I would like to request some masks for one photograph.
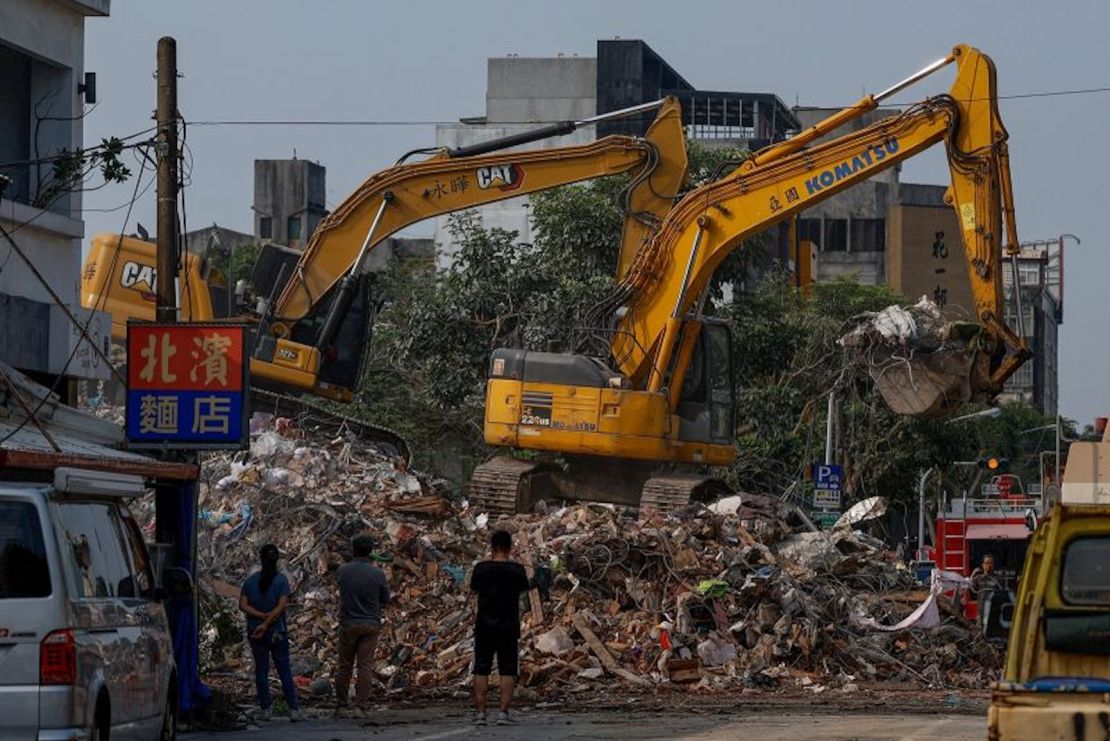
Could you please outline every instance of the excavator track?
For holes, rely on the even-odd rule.
[[[640,513],[656,512],[661,513],[669,513],[681,511],[687,508],[691,501],[710,501],[721,496],[726,496],[732,493],[731,489],[721,480],[697,474],[667,474],[650,478],[643,486],[640,501]]]
[[[576,485],[568,483],[568,472],[548,462],[522,460],[501,456],[482,464],[475,469],[469,487],[470,504],[473,509],[493,515],[508,515],[530,511],[537,499],[546,497],[567,501],[606,501],[623,506],[635,508],[637,503],[642,514],[679,512],[685,510],[692,501],[710,501],[733,493],[724,481],[702,474],[669,473],[652,477],[644,483],[641,490],[637,484],[623,495],[614,496],[613,482],[597,471],[579,471]]]
[[[362,440],[389,446],[410,466],[413,452],[409,442],[396,430],[338,413],[301,398],[254,387],[250,390],[253,411],[264,412],[296,419],[310,419],[314,423],[333,429],[337,432],[343,428],[351,430]]]
[[[538,461],[525,461],[507,457],[499,456],[476,467],[472,475],[469,487],[469,502],[472,509],[494,515],[510,515],[528,509],[533,480],[536,475],[546,472],[548,465]]]

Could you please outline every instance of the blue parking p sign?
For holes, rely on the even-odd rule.
[[[842,469],[839,465],[829,464],[815,464],[813,474],[814,488],[820,491],[841,492]]]
[[[814,506],[821,511],[839,510],[841,502],[842,470],[840,466],[831,464],[814,464],[813,469],[813,479],[814,489],[813,494]]]

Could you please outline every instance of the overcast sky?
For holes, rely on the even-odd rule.
[[[326,165],[329,207],[339,202],[363,179],[414,147],[434,145],[434,126],[203,126],[199,122],[223,120],[313,120],[446,121],[483,113],[487,58],[510,54],[541,57],[562,53],[594,56],[597,38],[642,38],[699,89],[774,92],[788,104],[841,106],[885,87],[944,54],[957,42],[970,43],[993,56],[1001,95],[1110,87],[1110,5],[1103,0],[1068,2],[785,2],[781,3],[562,0],[555,3],[500,1],[382,3],[352,0],[113,0],[111,17],[87,22],[86,68],[98,73],[99,106],[86,120],[86,142],[133,133],[152,125],[156,41],[162,34],[177,37],[180,73],[179,107],[187,120],[193,171],[186,197],[190,230],[213,223],[252,232],[253,159],[298,156]],[[1082,422],[1110,412],[1110,385],[1099,371],[1110,366],[1110,339],[1103,321],[1110,260],[1097,220],[1106,216],[1107,124],[1110,120],[1110,93],[1003,100],[999,106],[1009,133],[1019,232],[1022,241],[1072,233],[1084,240],[1079,248],[1069,245],[1065,262],[1065,322],[1062,327],[1061,380],[1062,412]],[[905,165],[902,181],[946,183],[944,155],[936,150]],[[132,182],[89,194],[86,207],[106,210],[128,200]],[[121,230],[124,211],[89,211],[85,216],[88,234]],[[900,95],[909,102],[946,88],[952,77],[947,71]],[[133,216],[154,233],[154,187],[139,202]]]

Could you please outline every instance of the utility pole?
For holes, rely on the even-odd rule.
[[[1061,440],[1062,436],[1061,425],[1061,416],[1057,411],[1055,429],[1055,477],[1054,482],[1060,492],[1062,492],[1061,471]]]
[[[832,465],[835,453],[834,444],[836,403],[835,392],[830,392],[827,403],[826,437],[825,458],[824,463]]]
[[[160,322],[175,322],[177,318],[177,304],[176,287],[178,252],[178,228],[177,205],[178,196],[177,85],[176,42],[173,37],[166,36],[159,39],[157,49],[157,99],[156,120],[158,129],[157,138],[157,197],[156,320]]]

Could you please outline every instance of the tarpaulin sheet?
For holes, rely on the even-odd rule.
[[[955,572],[938,569],[934,569],[931,575],[930,593],[926,600],[920,605],[908,616],[894,625],[886,626],[869,617],[861,617],[857,622],[863,627],[879,631],[894,632],[909,629],[926,629],[938,626],[941,621],[937,599],[938,595],[950,590],[966,586],[968,582],[967,578]]]
[[[862,626],[874,630],[888,632],[895,632],[910,629],[928,629],[940,625],[940,615],[937,601],[938,587],[934,585],[925,601],[908,616],[896,624],[888,626],[880,624],[872,618],[863,618],[859,621]]]
[[[940,569],[935,569],[930,573],[931,584],[939,588],[941,593],[954,589],[966,587],[970,580],[965,576],[955,571]]]

